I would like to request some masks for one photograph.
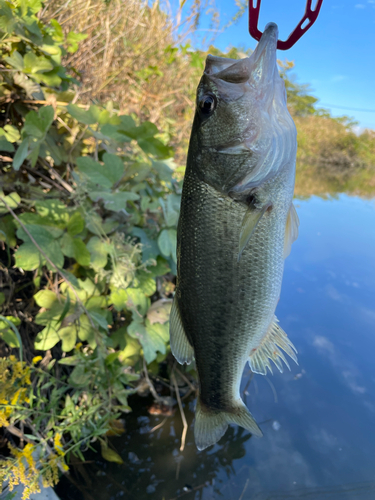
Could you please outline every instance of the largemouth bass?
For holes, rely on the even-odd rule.
[[[282,361],[289,366],[282,350],[296,361],[295,348],[278,324],[274,313],[280,294],[284,262],[298,233],[298,218],[292,203],[295,175],[296,145],[296,129],[287,108],[285,86],[278,72],[276,58],[277,26],[272,23],[267,26],[257,47],[249,58],[238,60],[209,56],[197,92],[196,112],[192,129],[182,196],[177,242],[177,282],[170,323],[171,349],[179,363],[189,363],[195,358],[199,381],[199,389],[194,430],[196,445],[201,450],[216,443],[224,434],[229,423],[236,423],[259,437],[262,433],[240,396],[240,382],[245,365],[248,361],[253,372],[262,374],[271,369],[271,360],[282,371]]]

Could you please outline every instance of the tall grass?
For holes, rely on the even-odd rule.
[[[73,31],[88,36],[80,44],[77,52],[66,57],[65,64],[73,66],[77,72],[81,85],[77,89],[77,98],[82,102],[98,101],[103,102],[113,101],[115,106],[123,113],[134,113],[142,120],[150,120],[166,133],[167,139],[176,149],[182,144],[186,146],[194,104],[194,96],[197,83],[202,68],[194,66],[187,42],[189,37],[193,36],[203,10],[208,6],[206,0],[192,0],[187,10],[182,1],[173,15],[170,5],[157,1],[149,2],[142,0],[113,0],[106,2],[99,0],[51,0],[43,15],[44,19],[55,17],[66,32]],[[214,8],[211,12],[211,27],[214,32],[218,27],[219,20],[217,12]]]

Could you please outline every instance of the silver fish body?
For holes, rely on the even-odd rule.
[[[285,89],[276,67],[277,26],[269,24],[252,56],[239,61],[208,56],[205,71],[197,90],[197,109],[192,130],[182,196],[177,245],[178,268],[176,293],[171,314],[171,346],[173,354],[180,363],[189,363],[195,358],[199,379],[199,393],[194,431],[197,448],[203,449],[217,442],[225,432],[229,423],[237,423],[258,436],[262,432],[241,399],[239,389],[244,367],[248,361],[253,371],[265,374],[271,359],[282,372],[282,360],[287,364],[280,347],[295,360],[294,347],[278,325],[274,314],[280,293],[285,258],[297,234],[298,220],[292,204],[295,177],[296,131],[286,106]]]

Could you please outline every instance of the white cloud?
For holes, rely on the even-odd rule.
[[[339,82],[347,79],[348,77],[346,75],[336,74],[338,75],[334,75],[331,79],[331,82]]]
[[[323,336],[316,336],[313,341],[313,345],[324,351],[325,351],[333,356],[335,352],[333,343]]]
[[[366,8],[365,7],[365,5],[363,4],[357,4],[356,3],[355,8],[362,9]]]
[[[366,393],[367,389],[363,386],[357,383],[357,379],[361,377],[360,370],[349,360],[343,358],[330,340],[323,336],[314,336],[313,345],[319,349],[321,353],[325,355],[330,361],[332,365],[342,377],[344,382],[351,391],[356,394],[359,395]]]

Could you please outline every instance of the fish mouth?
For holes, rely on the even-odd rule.
[[[273,80],[274,73],[276,66],[276,55],[278,35],[278,26],[274,23],[268,23],[262,36],[255,50],[249,57],[237,60],[235,59],[223,58],[210,55],[207,56],[204,74],[216,80],[221,80],[225,82],[237,84],[246,83],[250,83],[253,87],[265,80]]]

